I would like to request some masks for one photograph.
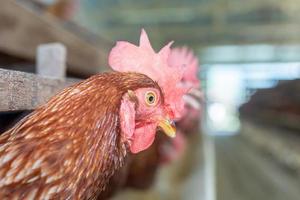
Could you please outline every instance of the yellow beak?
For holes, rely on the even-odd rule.
[[[166,135],[172,138],[174,138],[176,135],[176,128],[174,122],[168,119],[163,119],[159,122],[158,126],[163,130]]]

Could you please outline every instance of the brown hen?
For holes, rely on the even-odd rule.
[[[157,84],[145,75],[133,73],[106,73],[94,76],[80,83],[66,89],[54,97],[46,104],[39,108],[0,137],[0,199],[26,198],[39,199],[86,199],[97,196],[104,189],[107,182],[114,172],[123,165],[127,150],[127,143],[121,135],[119,112],[122,97],[129,90],[135,90],[139,88],[155,88],[160,90]]]

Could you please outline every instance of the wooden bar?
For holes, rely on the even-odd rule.
[[[27,73],[15,71],[0,69],[0,112],[3,111],[29,110],[34,109],[38,106],[46,102],[49,98],[57,93],[64,88],[80,80],[74,79],[65,79],[67,80],[45,78],[34,74]]]

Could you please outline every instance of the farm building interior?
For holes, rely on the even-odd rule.
[[[0,11],[0,134],[0,198],[11,197],[34,199],[46,199],[57,192],[53,199],[87,199],[93,196],[97,199],[121,200],[125,199],[200,200],[300,200],[300,3],[296,0],[279,1],[275,0],[254,0],[250,1],[230,0],[138,0],[6,0],[1,2]],[[65,185],[53,192],[47,184],[35,184],[30,187],[25,186],[24,179],[16,181],[18,176],[25,177],[26,169],[30,171],[34,166],[23,164],[13,179],[8,174],[14,165],[7,168],[7,160],[12,161],[32,145],[25,142],[23,151],[15,151],[12,157],[5,156],[10,146],[21,145],[21,139],[15,139],[22,130],[22,125],[35,116],[34,111],[65,88],[75,84],[93,75],[122,68],[114,65],[147,63],[147,67],[161,67],[153,76],[145,73],[161,87],[166,99],[168,94],[160,84],[163,77],[176,77],[176,66],[180,70],[193,68],[189,73],[196,85],[190,86],[188,92],[182,97],[185,101],[185,111],[180,118],[176,119],[177,135],[173,140],[157,131],[154,142],[149,148],[136,154],[133,146],[120,169],[110,166],[96,178],[105,180],[105,190],[95,183],[88,185],[88,178],[76,185]],[[178,60],[185,56],[189,60],[173,66],[172,73],[165,73],[164,65],[171,66],[171,56],[176,48],[179,55],[173,53]],[[112,56],[119,44],[126,46],[123,57],[118,60]],[[170,41],[173,41],[168,57],[162,61],[163,51]],[[169,86],[174,91],[190,80],[184,77],[180,83]],[[51,132],[58,129],[50,123],[43,128]],[[109,160],[110,152],[95,160]],[[143,34],[147,34],[154,51],[149,47]],[[41,142],[30,148],[39,153]],[[26,163],[34,162],[34,156],[26,156]],[[39,120],[32,119],[31,128],[36,127]],[[75,169],[79,165],[76,161],[70,169]],[[141,54],[134,53],[135,49],[142,49]],[[81,175],[90,172],[88,166]],[[81,105],[88,104],[88,100],[84,100]],[[130,43],[115,43],[123,40]],[[175,101],[172,92],[170,99]],[[59,167],[64,171],[65,164]],[[10,133],[11,140],[6,139]],[[115,172],[111,177],[106,175]],[[138,68],[146,67],[138,64]]]

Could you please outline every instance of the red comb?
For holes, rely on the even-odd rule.
[[[185,70],[185,66],[179,66],[173,67],[169,66],[168,59],[170,52],[170,47],[173,42],[170,42],[157,53],[153,49],[147,36],[146,32],[142,29],[139,46],[137,46],[125,41],[121,41],[117,42],[116,46],[111,50],[109,57],[109,64],[114,70],[122,72],[134,72],[141,73],[146,75],[158,83],[162,90],[164,94],[165,98],[165,102],[174,114],[173,118],[180,118],[184,107],[184,102],[182,101],[182,97],[187,91],[187,89],[183,88],[179,85]]]
[[[199,88],[200,86],[200,82],[197,76],[199,66],[197,57],[194,55],[193,51],[189,49],[186,47],[183,47],[179,48],[173,48],[168,59],[169,65],[173,67],[184,66],[186,66],[186,69],[183,75],[183,81],[188,85],[194,88]]]

